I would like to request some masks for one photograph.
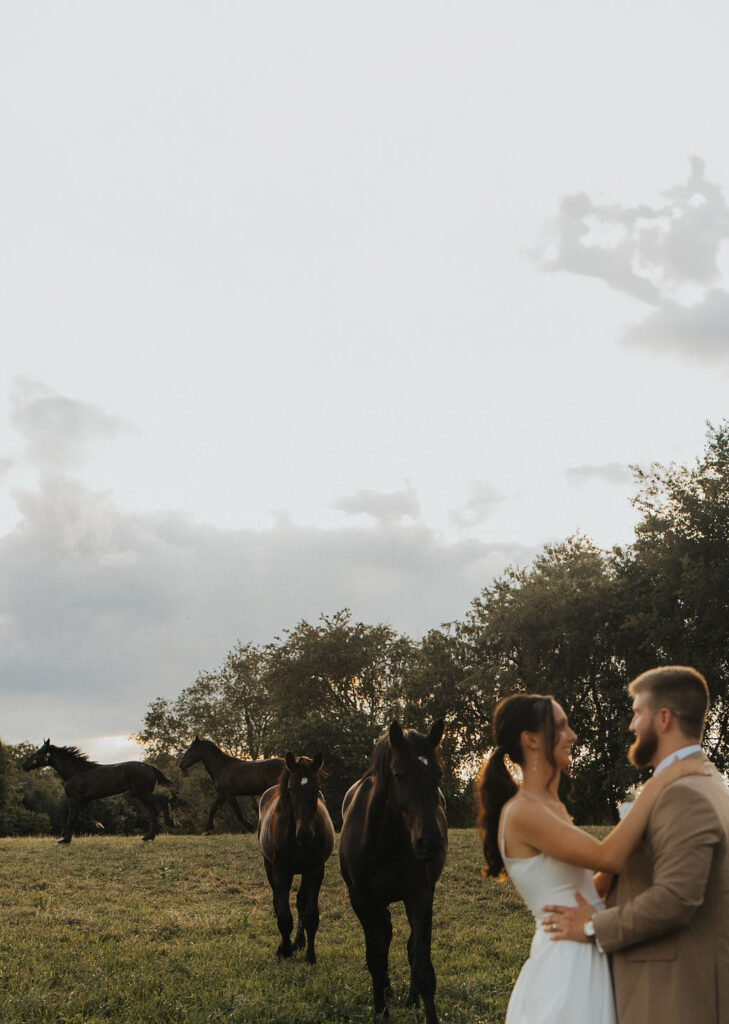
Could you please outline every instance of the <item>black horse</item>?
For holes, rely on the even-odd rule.
[[[444,720],[437,720],[426,737],[413,730],[404,731],[396,721],[375,745],[369,770],[345,795],[339,849],[340,867],[349,891],[351,904],[362,925],[366,944],[366,962],[372,978],[375,1012],[387,1016],[386,997],[391,994],[388,960],[392,929],[388,904],[403,900],[411,930],[407,945],[410,968],[410,983],[407,1006],[418,1005],[422,997],[427,1024],[437,1024],[434,996],[436,981],[431,959],[432,909],[435,884],[443,869],[447,850],[447,824],[439,782],[442,772],[436,750],[444,732]]]
[[[78,833],[79,814],[92,800],[125,793],[137,798],[151,815],[147,832],[141,837],[145,840],[153,840],[158,831],[158,811],[162,810],[165,822],[173,828],[175,824],[170,815],[168,798],[162,794],[154,794],[157,782],[169,787],[173,785],[159,769],[150,764],[134,761],[105,765],[90,761],[78,748],[70,746],[59,747],[52,745],[49,739],[44,741],[43,746],[25,760],[22,767],[27,771],[50,765],[62,779],[68,799],[68,812],[66,829],[60,843],[70,843],[74,833]]]
[[[326,863],[334,847],[334,829],[320,789],[320,774],[324,757],[318,753],[313,760],[287,753],[286,766],[277,785],[267,790],[260,799],[258,835],[268,880],[272,889],[274,909],[281,938],[277,951],[277,958],[287,958],[306,944],[305,962],[315,964],[315,936],[319,922],[318,898]],[[297,931],[293,946],[291,940],[293,920],[289,904],[289,893],[295,873],[302,875],[297,898]]]
[[[248,832],[254,832],[256,827],[244,819],[236,796],[259,796],[278,781],[285,766],[284,759],[276,757],[257,761],[246,761],[224,752],[211,741],[196,736],[182,757],[180,767],[184,773],[193,765],[201,761],[215,784],[217,796],[210,810],[203,834],[213,832],[215,814],[223,803],[227,801],[244,830]]]

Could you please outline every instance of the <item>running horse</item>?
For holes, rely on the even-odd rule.
[[[431,958],[432,913],[435,884],[445,864],[447,848],[447,824],[439,781],[442,775],[437,749],[444,731],[444,720],[437,720],[426,737],[413,730],[405,730],[395,721],[375,745],[368,771],[348,791],[343,800],[343,819],[339,847],[340,868],[350,894],[350,902],[364,930],[367,965],[372,978],[375,1014],[388,1015],[386,998],[392,994],[388,963],[392,926],[388,904],[403,900],[410,928],[407,950],[410,967],[410,982],[407,1006],[418,1006],[422,997],[427,1024],[438,1024],[434,1000],[436,981]]]
[[[268,880],[272,890],[274,910],[281,939],[276,956],[281,959],[290,957],[306,943],[305,963],[315,964],[315,937],[319,922],[318,898],[326,863],[334,848],[334,828],[321,792],[320,785],[323,756],[318,753],[313,760],[287,753],[285,767],[278,784],[265,792],[260,800],[258,836]],[[297,932],[292,945],[293,919],[289,904],[289,893],[295,873],[302,875],[297,897]]]
[[[52,767],[62,779],[68,799],[68,811],[65,833],[58,843],[69,844],[74,833],[78,834],[80,812],[94,799],[127,793],[140,801],[150,815],[149,827],[142,840],[153,840],[159,829],[158,810],[162,810],[166,824],[174,828],[175,824],[170,815],[168,797],[153,793],[157,782],[171,788],[172,783],[153,765],[138,761],[131,761],[114,764],[99,764],[89,760],[88,756],[73,746],[54,746],[48,738],[41,747],[24,761],[23,768],[27,771],[47,766]]]
[[[250,832],[255,831],[255,827],[244,818],[236,797],[248,795],[259,796],[278,781],[285,766],[284,760],[277,757],[254,761],[246,761],[224,752],[210,740],[196,736],[183,755],[179,765],[184,774],[195,763],[202,762],[217,789],[217,796],[210,810],[203,834],[208,834],[214,830],[214,819],[217,811],[227,801],[244,830]]]

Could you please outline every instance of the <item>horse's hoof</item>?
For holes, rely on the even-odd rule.
[[[56,845],[65,845],[70,844],[71,840],[71,838],[62,838],[57,841]]]
[[[150,841],[154,840],[155,836],[154,834],[149,834],[141,836],[142,840],[143,841]]]
[[[279,960],[292,958],[293,954],[293,948],[290,944],[287,946],[280,945],[276,952],[276,956]]]

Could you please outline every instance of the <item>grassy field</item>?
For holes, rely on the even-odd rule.
[[[59,848],[52,838],[0,839],[0,1020],[5,1024],[95,1024],[114,1020],[126,1024],[213,1024],[217,1022],[341,1022],[372,1021],[371,986],[365,965],[363,933],[348,903],[335,854],[329,862],[322,890],[316,966],[307,967],[300,952],[292,962],[278,963],[274,954],[278,939],[269,890],[254,835],[233,835],[202,837],[162,835],[147,845],[136,838],[92,837]],[[510,886],[482,880],[480,851],[474,831],[452,830],[448,861],[435,895],[433,959],[438,981],[437,1004],[441,1021],[489,1024],[503,1021],[508,995],[527,952],[533,928],[531,918]],[[423,1013],[403,1007],[408,985],[406,950],[407,924],[401,904],[393,907],[392,979],[396,994],[390,1010],[392,1024],[421,1022]]]

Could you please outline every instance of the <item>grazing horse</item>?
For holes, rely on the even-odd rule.
[[[94,799],[127,793],[139,800],[150,814],[149,830],[141,837],[145,840],[153,840],[158,831],[158,809],[162,809],[166,823],[174,828],[174,822],[170,816],[168,797],[153,793],[157,782],[169,787],[173,785],[159,769],[148,763],[134,761],[105,765],[90,761],[78,748],[70,746],[56,747],[47,738],[41,748],[27,758],[23,764],[25,772],[50,765],[62,779],[68,799],[68,812],[66,828],[60,843],[69,844],[74,833],[78,833],[79,814]]]
[[[439,783],[442,773],[436,750],[444,734],[444,720],[437,720],[426,737],[412,729],[404,731],[396,721],[376,743],[368,771],[348,790],[343,802],[343,821],[339,846],[340,867],[350,895],[351,904],[364,929],[367,963],[372,979],[375,1013],[387,1016],[386,997],[391,995],[388,960],[392,929],[388,904],[403,900],[411,930],[407,946],[410,971],[408,1006],[417,1005],[422,997],[427,1024],[437,1024],[434,996],[436,981],[431,959],[432,909],[435,884],[443,869],[447,850],[447,823]]]
[[[245,831],[253,832],[256,828],[244,819],[236,797],[243,795],[259,796],[278,781],[285,766],[284,759],[276,757],[257,761],[246,761],[224,752],[211,741],[196,736],[180,760],[180,767],[184,774],[189,767],[201,761],[215,784],[217,796],[210,810],[203,834],[213,832],[215,814],[223,803],[227,801]]]
[[[268,880],[272,889],[274,909],[281,938],[277,951],[277,958],[287,958],[303,947],[306,935],[306,962],[312,964],[316,961],[314,945],[319,921],[318,898],[326,863],[334,848],[334,829],[320,789],[320,778],[323,756],[318,753],[313,760],[287,753],[285,769],[277,785],[267,790],[260,799],[258,836]],[[294,874],[302,875],[297,898],[297,931],[293,946],[291,940],[293,920],[289,904],[289,893]]]

